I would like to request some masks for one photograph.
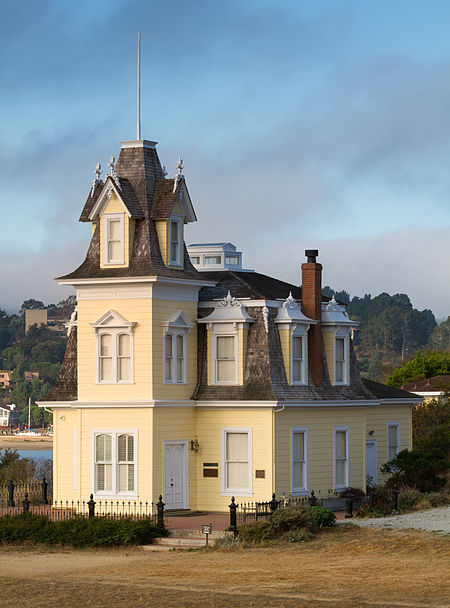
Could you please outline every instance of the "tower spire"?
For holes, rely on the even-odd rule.
[[[140,110],[140,60],[141,38],[141,34],[139,31],[138,36],[138,53],[137,88],[137,140],[139,141],[141,138],[141,133]]]

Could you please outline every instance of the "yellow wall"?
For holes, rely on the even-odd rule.
[[[152,343],[153,363],[153,399],[190,399],[197,383],[197,302],[186,302],[170,300],[153,300],[153,339]],[[164,384],[164,334],[163,325],[173,313],[182,309],[190,321],[194,325],[187,337],[187,384]]]
[[[92,465],[94,458],[92,443],[92,431],[102,431],[137,430],[138,494],[138,501],[151,501],[152,491],[152,477],[151,472],[153,464],[152,443],[152,408],[126,408],[126,410],[117,408],[104,408],[69,410],[55,408],[54,413],[54,500],[83,501],[89,500],[89,494],[94,491],[92,476]],[[74,491],[74,474],[75,462],[77,463],[76,480],[77,489]],[[74,429],[75,425],[77,441],[75,446],[75,438]]]
[[[291,361],[291,331],[288,329],[280,329],[279,332],[281,345],[286,376],[288,384],[291,384],[292,380]]]
[[[198,454],[194,455],[197,465],[198,490],[193,500],[196,508],[215,511],[228,511],[227,506],[230,502],[231,496],[221,496],[221,481],[223,473],[221,462],[221,451],[222,429],[226,427],[237,428],[252,428],[252,463],[253,497],[236,497],[236,502],[251,502],[257,500],[270,500],[273,486],[272,469],[272,410],[243,410],[239,409],[219,410],[199,409],[197,413],[196,435],[200,446]],[[219,478],[203,478],[203,462],[219,464]],[[265,470],[265,479],[255,479],[255,469]]]
[[[163,260],[166,265],[168,264],[168,251],[167,247],[168,239],[168,224],[166,220],[160,220],[155,222],[159,243],[161,253]]]
[[[124,206],[114,193],[103,210],[100,219],[100,268],[121,268],[129,266],[130,255],[132,247],[134,235],[134,220],[131,221],[124,209]],[[105,236],[105,230],[103,214],[112,213],[120,214],[124,216],[124,264],[114,265],[109,264],[105,265],[104,262]]]
[[[118,299],[114,300],[78,300],[78,400],[83,401],[96,399],[101,401],[140,400],[148,400],[152,398],[152,299]],[[90,323],[95,322],[110,309],[115,310],[128,321],[137,323],[134,329],[134,384],[96,384],[96,364],[97,354],[96,335]]]
[[[375,407],[368,408],[366,418],[366,431],[365,440],[373,439],[377,439],[377,455],[378,483],[382,482],[385,477],[380,472],[380,467],[387,462],[388,458],[387,453],[388,448],[387,439],[387,426],[388,422],[400,422],[400,449],[412,449],[412,407]],[[371,430],[375,431],[372,435],[368,435]]]
[[[328,491],[334,488],[334,427],[339,426],[350,426],[350,485],[354,487],[365,488],[365,412],[363,408],[330,409],[320,408],[320,410],[307,409],[291,410],[284,410],[275,414],[275,486],[277,494],[284,494],[289,495],[291,491],[291,433],[292,427],[308,427],[308,487],[309,493],[313,489],[317,496],[321,492],[322,496],[326,496]]]

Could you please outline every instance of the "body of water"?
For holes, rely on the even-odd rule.
[[[44,460],[53,459],[53,450],[17,450],[21,458],[32,458],[36,460]]]

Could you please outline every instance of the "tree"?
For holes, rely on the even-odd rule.
[[[423,353],[419,353],[402,367],[395,370],[386,380],[386,384],[393,387],[399,387],[403,386],[409,382],[426,378],[430,378],[439,375],[445,375],[450,374],[450,353],[435,351],[426,351]]]
[[[428,346],[433,349],[439,349],[443,350],[450,351],[450,315],[446,321],[442,323],[434,329],[429,338]]]
[[[44,309],[45,307],[44,303],[40,301],[33,299],[28,299],[30,300],[25,300],[22,304],[20,310],[21,313],[24,313],[26,309]]]

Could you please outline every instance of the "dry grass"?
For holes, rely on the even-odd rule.
[[[261,607],[347,607],[352,608],[449,607],[450,589],[448,583],[449,539],[413,531],[393,531],[349,528],[325,533],[315,540],[306,544],[246,550],[216,550],[188,552],[144,553],[140,549],[122,550],[41,552],[37,550],[0,549],[1,578],[0,605],[5,608],[25,605],[30,608],[72,607],[161,606],[165,608],[210,607],[218,608]]]

